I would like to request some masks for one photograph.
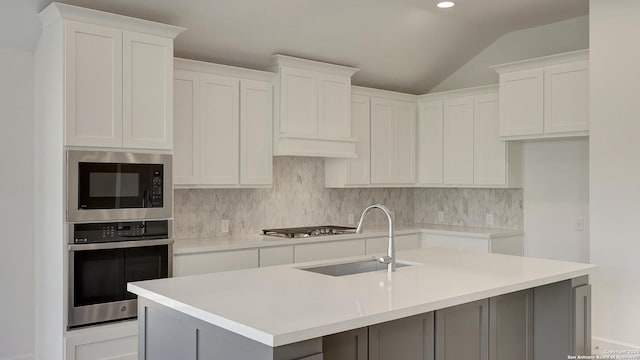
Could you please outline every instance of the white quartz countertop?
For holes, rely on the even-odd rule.
[[[335,277],[298,269],[316,264],[341,263],[346,259],[252,269],[129,283],[128,290],[142,297],[267,345],[278,346],[427,312],[460,304],[586,275],[595,270],[594,265],[494,254],[471,252],[441,248],[425,248],[397,252],[398,261],[413,262],[413,266],[398,268],[394,274],[380,271]]]
[[[373,226],[366,226],[363,234],[350,234],[292,239],[260,235],[232,235],[206,238],[188,239],[176,239],[174,245],[174,254],[178,255],[183,254],[217,251],[245,249],[323,242],[384,236],[388,234],[386,225],[377,225]],[[434,234],[471,237],[486,239],[522,235],[522,230],[458,226],[431,224],[413,224],[409,225],[396,225],[394,229],[394,235],[402,235],[420,233],[424,232]]]

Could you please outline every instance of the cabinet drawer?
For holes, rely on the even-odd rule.
[[[365,255],[366,251],[365,239],[361,240],[350,240],[322,243],[310,244],[296,245],[294,249],[295,254],[294,259],[296,263],[311,261],[330,259],[362,255]]]
[[[275,247],[263,248],[259,250],[260,262],[260,267],[280,265],[293,263],[294,259],[294,250],[293,246],[284,246],[282,247]]]
[[[259,255],[257,249],[245,250],[217,252],[208,253],[190,254],[175,255],[174,260],[174,276],[181,276],[208,273],[244,269],[253,268],[257,268],[259,264]]]
[[[419,240],[417,234],[412,234],[408,235],[394,236],[395,246],[395,250],[397,251],[415,249],[419,247]],[[378,254],[387,252],[388,241],[388,237],[377,237],[375,238],[366,239],[366,254]]]
[[[432,247],[437,246],[471,251],[490,252],[490,243],[489,239],[472,238],[430,234],[422,234],[422,247]]]

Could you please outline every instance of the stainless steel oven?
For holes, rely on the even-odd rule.
[[[170,154],[148,154],[121,152],[87,151],[67,150],[67,222],[155,219],[166,219],[172,217],[172,163]]]
[[[68,272],[69,295],[68,304],[68,329],[77,327],[137,317],[137,297],[125,289],[128,282],[165,278],[172,276],[173,241],[170,236],[170,220],[154,221],[111,222],[97,223],[69,224],[71,237],[68,246],[69,267]]]

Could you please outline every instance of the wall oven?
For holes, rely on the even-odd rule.
[[[172,217],[172,168],[171,154],[142,154],[138,153],[67,150],[67,222],[130,220],[149,219],[166,219]]]
[[[170,239],[170,220],[151,221],[114,222],[70,224],[68,251],[69,264],[68,275],[69,292],[68,307],[68,329],[83,326],[137,317],[137,297],[125,289],[128,282],[172,277],[173,240]]]

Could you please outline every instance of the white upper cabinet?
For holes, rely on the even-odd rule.
[[[449,184],[464,185],[473,184],[474,166],[474,104],[473,97],[465,97],[444,100],[444,137],[443,141],[444,147],[444,183]]]
[[[183,28],[146,21],[58,3],[54,4],[41,13],[44,27],[49,31],[62,31],[64,78],[63,86],[64,96],[65,146],[171,150],[173,142],[173,40]],[[62,27],[51,27],[47,26],[62,19]]]
[[[275,85],[274,155],[313,156],[346,158],[355,157],[355,139],[351,133],[351,77],[358,69],[280,55],[274,55],[272,68],[277,74]]]
[[[122,147],[122,31],[118,29],[73,21],[66,21],[65,26],[65,102],[66,124],[66,145],[110,147]]]
[[[123,147],[130,148],[162,149],[171,150],[173,146],[173,39],[127,31],[123,31]]]
[[[439,185],[443,184],[443,152],[444,124],[443,101],[420,103],[418,110],[419,111],[417,128],[418,134],[417,154],[418,170],[418,183],[424,185]]]
[[[501,65],[491,67],[500,74],[500,136],[507,140],[512,139],[532,139],[588,135],[589,123],[589,88],[588,49]]]
[[[177,187],[186,188],[264,187],[272,185],[272,82],[273,74],[269,73],[183,59],[175,59],[174,99],[175,107],[174,183]]]
[[[419,97],[418,106],[419,110],[418,131],[418,176],[417,187],[502,187],[522,187],[522,144],[515,142],[500,141],[499,132],[499,111],[498,90],[496,86],[484,86],[476,88],[464,89],[424,95]]]
[[[325,187],[348,187],[415,186],[416,176],[416,96],[381,90],[358,87],[352,87],[351,116],[351,133],[357,140],[357,158],[349,159],[325,159]]]

